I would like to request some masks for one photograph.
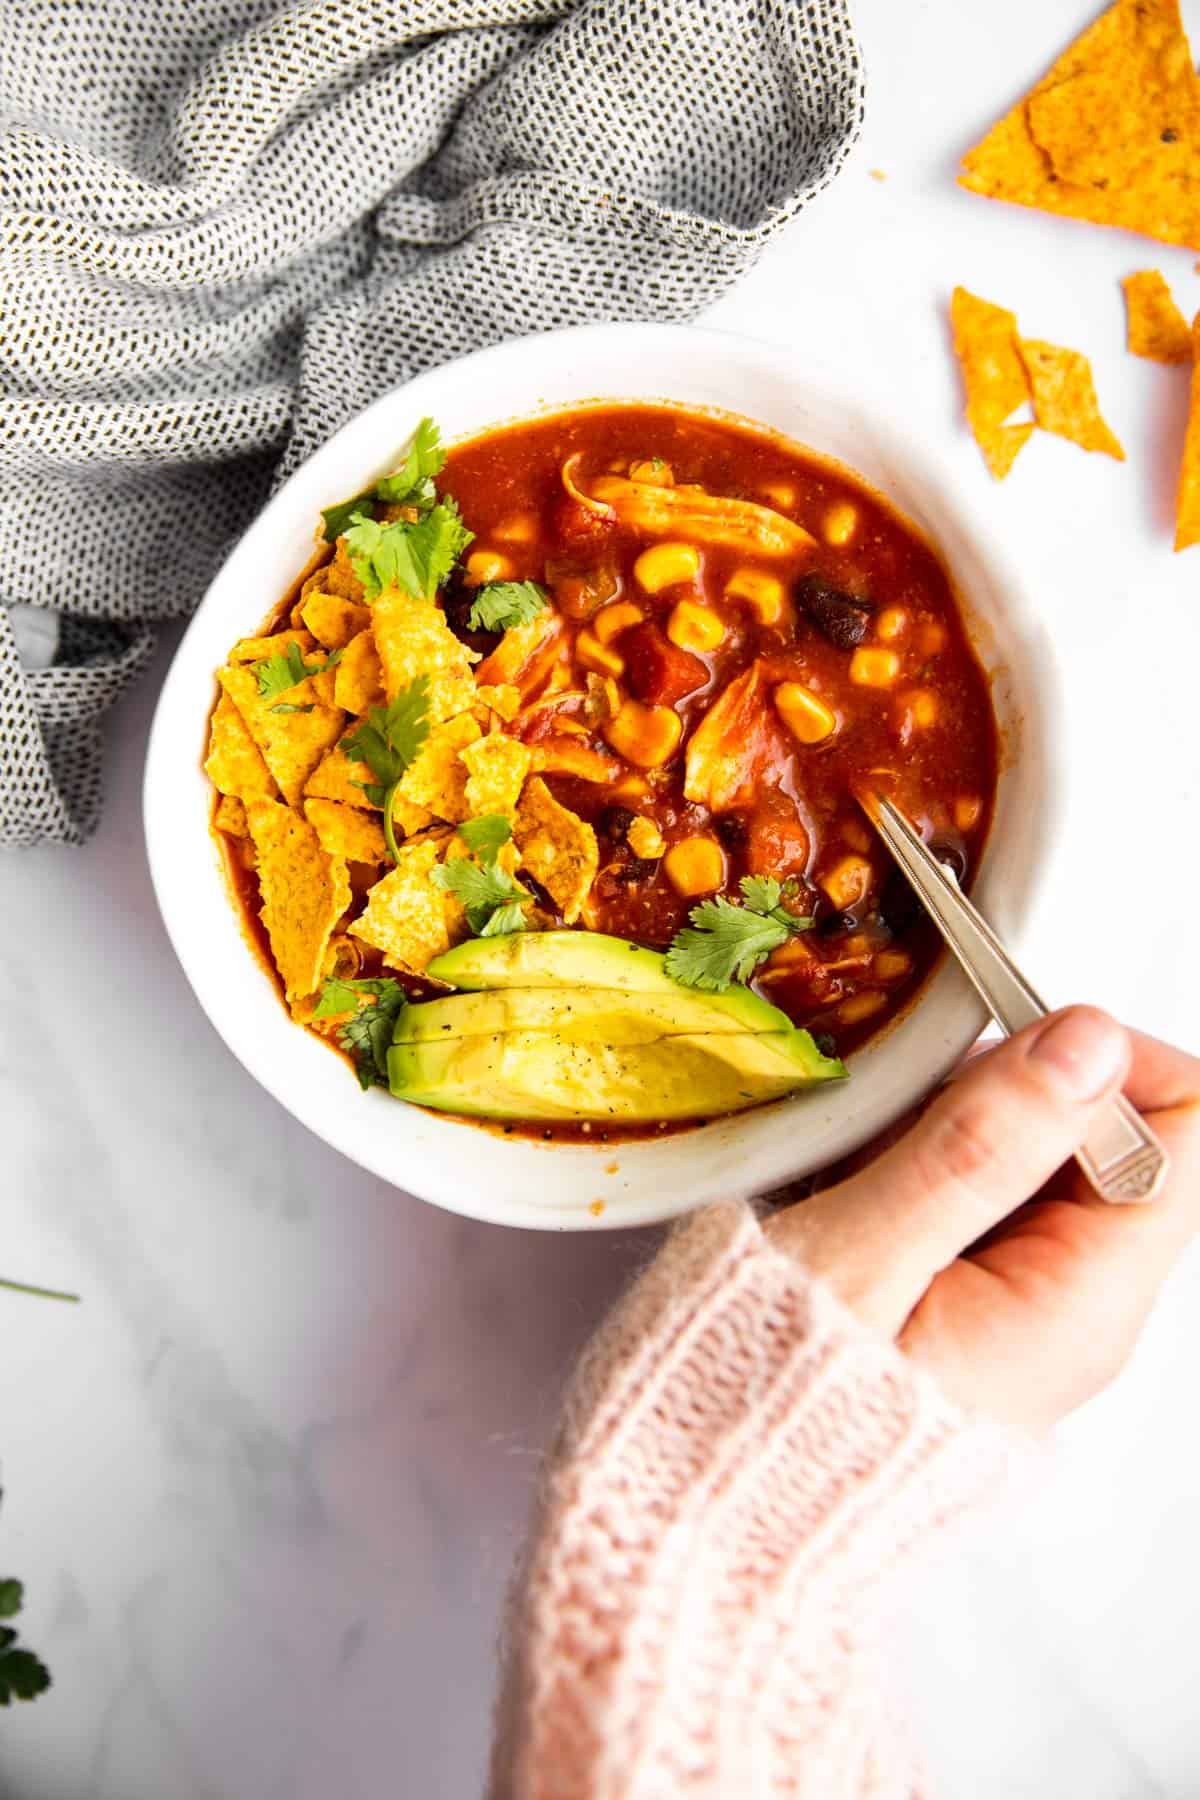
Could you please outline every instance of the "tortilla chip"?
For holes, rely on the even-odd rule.
[[[419,753],[400,781],[397,791],[397,807],[395,815],[407,833],[420,828],[418,824],[406,822],[403,809],[421,808],[432,816],[453,823],[469,817],[465,794],[468,772],[458,753],[480,738],[480,728],[471,714],[466,712],[433,727]]]
[[[379,810],[357,783],[374,784],[374,778],[368,765],[350,757],[337,745],[325,754],[304,785],[304,795],[338,802],[358,808],[372,808]]]
[[[1073,43],[1042,80],[965,156],[960,183],[974,192],[1096,223],[1127,228],[1169,242],[1200,249],[1200,91],[1176,0],[1118,0]]]
[[[382,668],[371,630],[364,630],[354,637],[346,647],[334,671],[336,703],[352,714],[364,715],[371,706],[380,705],[384,700]]]
[[[367,811],[346,804],[319,798],[309,798],[304,801],[304,815],[317,832],[321,846],[328,854],[351,861],[379,864],[388,859],[382,826]]]
[[[343,539],[338,538],[332,557],[306,581],[301,594],[306,600],[310,593],[319,590],[333,596],[343,598],[357,604],[364,604],[364,586],[352,569],[347,547]]]
[[[222,692],[212,715],[208,756],[204,766],[209,779],[220,793],[244,800],[276,797],[278,790],[258,747],[229,696]]]
[[[301,616],[305,625],[317,641],[328,650],[344,647],[358,634],[369,628],[371,616],[369,607],[325,591],[319,587],[306,595],[301,604]]]
[[[322,704],[329,707],[336,707],[336,666],[324,669],[309,678],[308,684],[314,697]]]
[[[213,820],[214,828],[230,836],[238,838],[246,838],[248,834],[245,807],[241,799],[231,795],[223,795],[214,811]]]
[[[1089,361],[1081,353],[1041,341],[1020,339],[1017,343],[1031,383],[1035,416],[1039,427],[1073,441],[1085,450],[1102,452],[1124,462],[1123,448],[1100,414]]]
[[[1016,317],[1011,311],[998,307],[958,286],[952,296],[951,313],[954,347],[961,366],[966,392],[966,418],[994,478],[1003,480],[1033,429],[1031,424],[1005,425],[1007,418],[1030,397],[1029,381],[1017,348]]]
[[[1123,281],[1127,312],[1127,348],[1133,354],[1167,364],[1190,362],[1192,357],[1192,337],[1189,325],[1173,299],[1168,284],[1159,269],[1148,269],[1126,276]]]
[[[351,890],[344,862],[323,850],[314,827],[293,810],[273,801],[251,801],[246,808],[248,828],[256,850],[263,920],[288,1001],[311,994],[320,983],[322,967],[332,929],[351,902]]]
[[[471,675],[471,662],[478,659],[451,631],[441,609],[432,601],[414,598],[393,588],[383,590],[372,606],[374,636],[383,671],[386,696],[389,701],[421,675],[429,677],[429,717],[434,724],[464,712],[475,700],[475,685]]]
[[[505,683],[499,685],[477,684],[476,693],[478,706],[495,714],[506,723],[512,722],[520,709],[521,698],[519,689],[514,685]]]
[[[578,919],[599,867],[597,837],[592,827],[556,800],[542,779],[534,775],[526,784],[515,819],[514,838],[520,850],[524,868],[545,889],[559,909],[566,925]]]
[[[425,829],[433,823],[434,814],[425,807],[407,802],[398,791],[394,797],[392,814],[394,830],[398,827],[403,836],[407,838]]]
[[[561,652],[565,622],[548,606],[523,623],[507,629],[496,647],[478,668],[477,677],[484,686],[516,684],[521,698],[533,692],[548,673]]]
[[[260,695],[255,675],[245,665],[225,668],[218,672],[219,682],[239,712],[288,805],[298,805],[305,782],[328,749],[337,741],[343,729],[344,714],[312,697],[312,681],[304,681],[289,691],[285,704],[297,707],[311,705],[312,711],[275,712],[278,700]]]
[[[1193,344],[1197,353],[1193,358],[1189,414],[1177,493],[1175,551],[1182,550],[1200,541],[1200,313],[1192,325]]]
[[[415,973],[422,973],[433,958],[466,935],[464,914],[457,901],[434,886],[429,876],[440,856],[442,844],[432,838],[401,845],[398,865],[369,890],[365,912],[350,926],[351,934],[381,951],[386,964]]]
[[[256,662],[286,651],[291,644],[297,644],[303,656],[308,659],[315,647],[314,639],[309,632],[302,630],[285,630],[263,637],[242,639],[235,644],[228,657],[229,664],[240,664]]]
[[[532,759],[531,748],[519,740],[497,732],[480,738],[461,751],[461,760],[469,772],[465,788],[466,818],[487,814],[514,814]]]

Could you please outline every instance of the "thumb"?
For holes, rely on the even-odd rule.
[[[1117,1092],[1129,1069],[1131,1049],[1127,1033],[1104,1012],[1075,1006],[1036,1023],[972,1064],[938,1096],[908,1134],[867,1168],[801,1204],[777,1222],[779,1241],[796,1252],[856,1310],[890,1331],[897,1330],[936,1274],[972,1243],[1036,1193],[1084,1141],[1097,1110]]]

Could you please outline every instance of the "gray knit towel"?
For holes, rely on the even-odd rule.
[[[861,120],[862,72],[844,0],[299,0],[22,0],[0,7],[0,258],[0,845],[83,841],[98,819],[101,718],[152,652],[155,622],[191,612],[228,547],[281,478],[349,416],[387,387],[460,353],[509,336],[590,320],[687,319],[716,297],[836,171]],[[248,626],[268,596],[248,596]]]

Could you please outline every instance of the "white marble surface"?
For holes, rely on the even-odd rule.
[[[168,950],[147,883],[137,787],[154,682],[146,682],[114,724],[105,825],[90,848],[0,857],[1,1273],[79,1288],[79,1310],[0,1295],[5,1327],[0,1564],[28,1581],[28,1636],[54,1667],[53,1694],[0,1723],[0,1793],[22,1800],[464,1799],[480,1788],[500,1599],[564,1365],[653,1238],[537,1237],[445,1217],[363,1175],[320,1145],[245,1079],[198,1011]],[[1191,256],[980,201],[953,188],[955,156],[1091,13],[1083,0],[1010,0],[1000,9],[945,0],[857,0],[872,80],[868,129],[850,168],[710,322],[789,343],[799,359],[893,395],[962,462],[978,505],[1010,539],[1045,607],[1069,677],[1073,793],[1051,893],[1026,950],[1032,975],[1053,998],[1092,997],[1161,1033],[1197,1044],[1195,914],[1200,551],[1173,557],[1168,515],[1185,380],[1123,354],[1119,275],[1152,262],[1168,271],[1188,312],[1200,302]],[[1200,1264],[1177,1275],[1123,1381],[1065,1427],[1047,1484],[921,1592],[907,1670],[943,1793],[960,1800],[1192,1800],[1199,1793],[1200,1445],[1194,1371],[1200,1358]],[[1105,410],[1130,451],[1124,468],[1039,436],[997,489],[961,430],[943,306],[955,279],[1018,309],[1025,330],[1091,352]],[[1200,4],[1184,6],[1200,43]]]

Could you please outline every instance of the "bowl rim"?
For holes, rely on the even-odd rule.
[[[1006,627],[1023,647],[1021,729],[1030,751],[1041,758],[1040,843],[1054,842],[1063,808],[1063,781],[1054,750],[1060,681],[1057,660],[1040,615],[1032,608],[1009,552],[966,499],[957,476],[941,452],[906,418],[902,426],[874,396],[868,405],[829,382],[793,369],[791,355],[784,347],[737,332],[673,324],[576,326],[506,339],[394,386],[354,414],[289,475],[232,545],[201,600],[175,652],[156,705],[147,746],[143,787],[143,818],[152,883],[168,937],[203,1011],[227,1046],[259,1084],[306,1127],[358,1165],[394,1185],[459,1214],[487,1222],[541,1229],[618,1229],[667,1220],[715,1196],[705,1193],[656,1198],[653,1192],[621,1196],[620,1203],[594,1214],[582,1203],[548,1205],[509,1197],[494,1201],[488,1194],[429,1192],[427,1186],[405,1186],[406,1176],[376,1154],[361,1127],[362,1113],[342,1119],[343,1108],[335,1104],[318,1124],[297,1102],[288,1080],[258,1051],[252,1028],[244,1028],[213,983],[212,974],[186,929],[168,843],[175,824],[170,805],[175,696],[189,684],[195,644],[241,564],[252,561],[255,550],[276,540],[298,489],[325,485],[325,503],[342,478],[320,473],[345,461],[347,447],[360,447],[354,468],[382,471],[398,446],[393,417],[399,408],[414,421],[425,409],[414,393],[455,371],[486,393],[488,369],[500,360],[565,346],[587,359],[620,352],[634,340],[644,348],[657,345],[666,357],[672,347],[685,355],[705,350],[742,364],[763,363],[765,374],[785,372],[811,401],[845,409],[868,424],[874,443],[903,466],[912,465],[936,493],[951,522],[989,572],[991,583],[1003,597]],[[595,394],[596,401],[609,404],[674,404],[696,412],[705,410],[790,439],[843,466],[928,536],[925,526],[849,461],[774,425],[724,406],[635,391],[645,383],[631,382],[632,393]],[[941,1053],[926,1060],[906,1104],[911,1104],[938,1085],[975,1039],[986,1015],[958,971],[950,971],[960,989],[955,1000],[956,1028],[946,1030]],[[1020,890],[1010,893],[1002,930],[1014,946],[1033,913],[1046,881],[1048,857],[1041,853],[1022,870]],[[594,396],[582,391],[577,399],[535,400],[526,410],[490,419],[452,435],[450,442],[463,442],[520,419],[541,417],[586,404]],[[865,1107],[868,1123],[844,1122],[833,1158],[851,1153],[906,1109],[903,1103],[884,1109]],[[753,1178],[754,1191],[763,1191],[806,1172],[802,1157],[777,1156],[769,1179]],[[648,1141],[660,1149],[683,1145],[681,1156],[722,1122]],[[602,1146],[533,1142],[534,1150],[559,1162],[577,1150],[595,1159]],[[944,977],[935,969],[900,1020],[920,1012]],[[347,1089],[349,1100],[396,1106],[390,1097]],[[785,1101],[752,1112],[779,1115],[780,1137],[787,1137]],[[498,1141],[492,1133],[468,1126],[482,1154]],[[980,887],[994,862],[994,828],[985,850]],[[360,451],[374,439],[380,450],[375,460]],[[883,1045],[890,1034],[887,1028],[864,1046]],[[969,604],[956,582],[956,589],[972,626]],[[287,1029],[312,1042],[287,1018]],[[250,954],[237,920],[243,955]],[[277,995],[272,988],[271,1003],[281,1013]],[[463,1121],[440,1120],[462,1130]],[[312,1045],[316,1053],[329,1057],[323,1046]],[[206,813],[203,833],[211,844]],[[823,1156],[815,1166],[823,1166],[832,1158]],[[945,556],[953,578],[955,565]]]

